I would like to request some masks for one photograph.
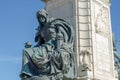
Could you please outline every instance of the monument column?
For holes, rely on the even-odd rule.
[[[62,18],[68,21],[74,26],[75,32],[75,39],[76,37],[75,43],[76,59],[77,70],[77,74],[78,80],[117,80],[117,77],[115,73],[114,63],[114,59],[112,41],[112,35],[110,13],[110,0],[41,0],[44,1],[46,3],[46,7],[45,8],[48,12],[50,16],[58,18]]]

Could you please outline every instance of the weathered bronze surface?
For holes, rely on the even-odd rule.
[[[49,18],[48,14],[45,10],[41,10],[37,12],[37,19],[39,23],[39,26],[38,26],[35,38],[35,42],[38,44],[33,47],[32,48],[32,44],[29,42],[28,41],[25,45],[25,49],[23,51],[23,57],[22,68],[20,76],[22,80],[74,80],[76,75],[76,69],[75,64],[74,51],[73,47],[74,43],[74,31],[73,26],[66,21],[62,19],[57,18]]]

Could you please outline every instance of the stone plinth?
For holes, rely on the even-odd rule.
[[[110,0],[48,0],[50,1],[46,2],[46,10],[48,11],[49,15],[57,18],[61,18],[65,19],[71,23],[75,28],[76,32],[75,36],[76,38],[75,42],[76,58],[76,62],[78,74],[78,79],[81,80],[118,80],[116,77],[114,63],[114,59],[112,41],[112,33],[111,26],[110,7]]]

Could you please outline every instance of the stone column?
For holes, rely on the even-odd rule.
[[[48,12],[51,17],[62,18],[70,22],[75,28],[75,38],[76,38],[75,42],[76,62],[77,68],[78,80],[117,80],[116,76],[115,78],[114,58],[113,54],[112,37],[111,23],[110,12],[110,0],[41,0],[45,2],[46,6],[45,8]]]

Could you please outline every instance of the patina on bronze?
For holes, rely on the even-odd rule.
[[[39,26],[38,26],[35,38],[35,42],[38,44],[33,47],[32,48],[32,44],[29,42],[28,41],[25,45],[25,49],[23,51],[23,55],[22,68],[20,76],[22,80],[74,80],[76,75],[75,58],[74,58],[75,56],[73,47],[74,43],[74,31],[73,26],[66,21],[62,19],[57,18],[49,18],[48,14],[44,9],[37,12],[37,19],[39,23]]]

